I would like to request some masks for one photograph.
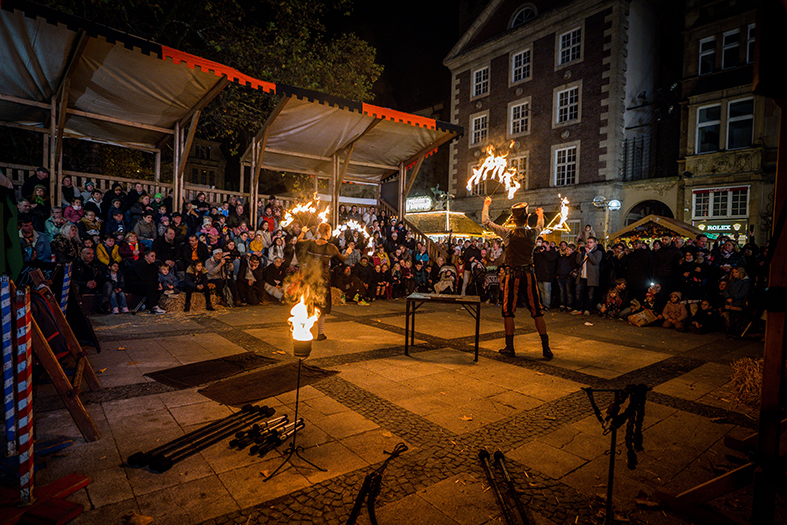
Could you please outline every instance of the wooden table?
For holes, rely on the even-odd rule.
[[[420,306],[425,303],[434,303],[460,305],[473,316],[476,321],[475,332],[475,352],[474,361],[478,361],[479,344],[481,300],[479,296],[467,296],[435,294],[414,293],[406,297],[406,315],[405,338],[405,355],[409,356],[409,345],[414,345],[415,337],[415,313]]]

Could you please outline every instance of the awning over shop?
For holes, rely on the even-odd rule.
[[[665,232],[672,232],[683,237],[694,239],[698,235],[704,232],[699,228],[675,219],[656,215],[649,215],[624,228],[613,233],[608,237],[613,241],[619,239],[634,236],[651,238],[659,236]]]

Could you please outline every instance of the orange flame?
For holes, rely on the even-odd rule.
[[[291,328],[294,340],[299,341],[309,341],[313,340],[313,336],[311,330],[314,324],[318,319],[320,315],[320,310],[315,308],[313,316],[309,316],[307,307],[305,301],[305,294],[300,296],[300,301],[294,305],[290,312],[292,316],[287,320],[291,323]]]
[[[570,228],[567,224],[569,213],[569,201],[567,197],[563,197],[559,194],[559,198],[561,198],[561,204],[560,213],[554,217],[548,226],[541,233],[548,234],[554,231],[570,232]],[[557,220],[557,224],[553,224],[556,222]]]
[[[302,214],[311,215],[315,215],[317,211],[320,200],[315,194],[315,200],[307,202],[306,204],[299,204],[290,210],[285,211],[285,216],[281,223],[281,227],[287,227],[296,219],[296,215]],[[324,223],[328,222],[328,214],[331,206],[327,206],[325,210],[319,214],[317,214],[319,221]]]
[[[490,144],[486,149],[487,156],[478,168],[473,168],[473,176],[470,177],[467,183],[467,190],[471,192],[473,187],[483,181],[497,179],[505,188],[508,193],[508,200],[512,199],[514,195],[521,185],[515,178],[517,172],[516,167],[507,167],[507,154],[502,156],[496,156],[493,148]]]

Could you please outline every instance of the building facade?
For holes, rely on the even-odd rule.
[[[752,89],[756,34],[755,12],[756,2],[751,0],[733,2],[702,0],[689,0],[685,13],[682,126],[679,167],[684,179],[679,218],[697,226],[711,234],[738,235],[740,244],[751,239],[760,244],[769,237],[773,212],[775,166],[778,141],[779,110],[773,101],[753,94]]]
[[[571,231],[562,237],[573,238],[582,225],[591,224],[600,237],[655,211],[672,215],[665,201],[676,202],[678,193],[677,150],[680,54],[672,70],[666,65],[675,54],[662,53],[656,35],[670,32],[655,4],[641,0],[576,0],[567,3],[545,0],[524,4],[518,1],[492,0],[443,62],[452,72],[452,122],[465,126],[466,136],[452,145],[449,178],[450,192],[457,195],[455,209],[479,215],[483,196],[493,194],[492,215],[504,213],[517,200],[542,206],[550,217],[559,211],[560,195],[569,198]],[[494,182],[467,191],[465,186],[473,168],[480,164],[489,145],[508,156],[522,187],[511,201]],[[605,204],[614,199],[622,202],[620,210],[608,210]],[[662,107],[674,98],[675,105]]]
[[[209,188],[225,188],[225,173],[226,161],[220,149],[220,143],[218,142],[195,138],[194,139],[186,164],[185,171],[187,182],[195,186],[203,186]]]

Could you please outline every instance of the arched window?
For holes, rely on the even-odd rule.
[[[536,18],[537,14],[536,10],[534,6],[529,5],[518,10],[512,19],[510,26],[511,28],[515,28],[524,24]]]

